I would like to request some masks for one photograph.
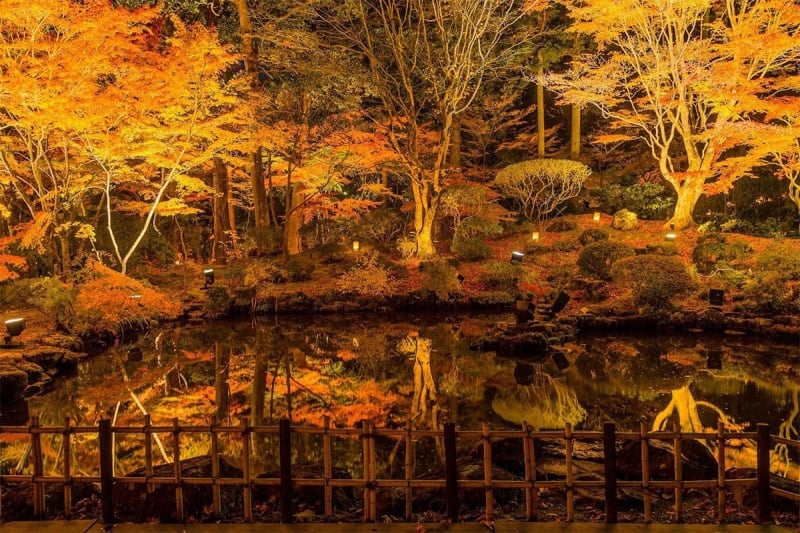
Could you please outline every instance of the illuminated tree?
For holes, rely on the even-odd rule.
[[[795,2],[779,0],[728,1],[714,4],[708,0],[689,0],[681,2],[662,0],[632,1],[591,0],[566,2],[573,21],[572,31],[592,36],[599,47],[596,56],[583,55],[566,75],[546,75],[547,84],[571,104],[597,106],[617,129],[636,132],[649,148],[664,179],[674,187],[678,197],[671,223],[680,229],[692,224],[692,210],[701,194],[727,191],[735,180],[751,174],[762,158],[757,141],[762,123],[781,102],[782,94],[800,85],[797,69],[800,53],[797,36],[800,14]]]
[[[441,194],[447,183],[448,158],[455,121],[473,102],[484,80],[493,67],[500,65],[509,49],[501,47],[502,40],[522,14],[517,2],[501,0],[412,1],[382,0],[377,1],[353,0],[345,5],[352,10],[353,19],[348,24],[331,20],[341,34],[359,49],[368,63],[374,90],[381,104],[373,110],[375,123],[384,128],[389,143],[399,160],[398,166],[409,182],[414,204],[414,223],[417,256],[424,257],[435,255],[432,232]]]
[[[114,253],[124,274],[128,261],[157,216],[193,213],[184,200],[205,190],[205,184],[188,174],[211,159],[232,136],[228,128],[232,120],[224,111],[237,102],[221,83],[219,75],[235,58],[219,45],[213,33],[200,27],[188,27],[174,17],[168,25],[155,8],[117,9],[104,0],[21,2],[7,2],[0,18],[0,32],[4,37],[0,67],[0,93],[4,99],[0,113],[2,174],[29,212],[32,221],[20,241],[23,246],[42,250],[49,237],[55,235],[60,243],[62,269],[66,275],[71,265],[70,238],[95,239],[94,221],[85,221],[92,212],[103,210]],[[139,215],[144,221],[134,241],[123,250],[116,237],[113,218],[117,212]],[[100,197],[99,206],[86,204]]]

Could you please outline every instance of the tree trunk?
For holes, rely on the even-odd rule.
[[[291,185],[291,200],[287,207],[287,213],[284,230],[284,252],[286,256],[290,256],[298,254],[302,251],[302,242],[300,232],[303,223],[301,204],[304,199],[304,195],[301,190],[302,184],[296,183]]]
[[[537,108],[537,153],[539,158],[544,158],[545,154],[545,123],[544,116],[545,112],[544,97],[544,86],[541,82],[537,84],[536,92]],[[537,55],[539,60],[538,75],[540,80],[542,79],[544,74],[543,55],[540,49]]]
[[[213,254],[215,262],[222,263],[226,261],[228,252],[232,250],[231,227],[229,207],[229,185],[227,168],[220,158],[214,158],[214,168],[212,176],[214,193],[213,210],[214,252]]]
[[[451,135],[448,158],[448,164],[449,168],[459,168],[461,165],[461,114],[453,114]]]
[[[671,219],[665,224],[665,228],[672,228],[680,230],[694,225],[693,212],[698,199],[702,196],[704,182],[702,178],[693,179],[688,177],[679,187],[676,187],[677,199],[673,215]]]
[[[570,158],[573,160],[578,160],[580,153],[581,129],[581,110],[579,106],[575,104],[572,104],[571,109],[571,122],[570,145]]]
[[[253,191],[254,225],[256,230],[265,231],[269,226],[269,214],[266,196],[266,189],[263,177],[262,157],[260,148],[252,154],[251,179],[251,183]]]
[[[422,224],[416,230],[417,257],[424,259],[435,256],[437,252],[433,240],[433,224],[435,217],[435,212],[428,208],[422,216]],[[420,209],[421,205],[415,208]]]
[[[58,233],[58,239],[60,252],[60,256],[62,279],[66,281],[70,280],[72,276],[71,271],[70,237],[68,233]],[[122,273],[125,274],[124,264]]]
[[[257,52],[254,45],[252,23],[248,7],[247,0],[236,0],[235,2],[239,19],[240,33],[242,41],[242,53],[244,57],[245,69],[252,92],[256,93],[260,86]],[[261,147],[258,147],[251,156],[251,170],[250,174],[252,187],[254,214],[254,225],[257,233],[264,232],[269,225],[266,191],[263,178]]]

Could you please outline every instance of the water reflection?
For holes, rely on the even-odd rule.
[[[731,430],[767,421],[773,433],[798,437],[799,347],[740,337],[667,336],[642,338],[614,335],[586,337],[561,348],[559,360],[551,357],[539,362],[507,359],[469,349],[469,341],[495,323],[515,321],[511,314],[487,316],[338,316],[281,318],[278,324],[270,320],[218,322],[151,333],[81,365],[76,377],[62,381],[54,392],[28,401],[28,411],[41,417],[43,425],[61,425],[68,415],[77,425],[94,425],[102,417],[112,417],[118,425],[141,425],[144,414],[150,414],[154,425],[168,425],[175,416],[184,424],[206,424],[213,420],[226,424],[275,424],[280,417],[289,417],[293,423],[320,426],[328,416],[333,426],[352,427],[366,419],[378,426],[438,428],[448,420],[463,428],[477,429],[484,420],[496,428],[517,427],[525,420],[534,428],[562,429],[567,422],[580,429],[599,429],[605,421],[615,421],[620,430],[638,430],[641,418],[654,429],[676,421],[685,429],[715,428],[721,418]],[[120,437],[121,456],[140,456],[141,441]],[[274,448],[264,439],[256,444],[267,463]],[[185,445],[202,454],[208,443],[200,436]],[[155,451],[167,461],[170,447],[160,444]],[[82,453],[95,453],[94,445],[86,441]]]

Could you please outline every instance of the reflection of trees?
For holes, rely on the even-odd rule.
[[[700,414],[700,408],[708,409],[715,415],[717,420],[722,421],[726,431],[740,432],[745,430],[743,425],[737,423],[720,408],[708,402],[696,400],[688,385],[672,391],[670,403],[653,419],[652,431],[662,431],[666,429],[670,419],[676,414],[681,432],[715,432],[715,426],[704,426]],[[725,448],[725,456],[726,464],[742,467],[756,468],[756,443],[751,439],[738,439],[733,446],[730,442]],[[800,476],[800,468],[790,460],[786,446],[779,445],[774,448],[769,468],[774,472],[782,472],[784,476]],[[800,410],[797,391],[795,389],[793,397],[794,408],[788,419],[780,426],[781,437],[792,432],[793,422]],[[718,445],[716,441],[697,440],[716,457]]]
[[[779,429],[779,436],[788,439],[792,439],[798,437],[798,429],[794,426],[800,411],[800,387],[795,386],[791,393],[792,395],[792,409],[785,421],[780,424]],[[775,450],[777,454],[785,464],[784,476],[788,476],[788,468],[790,464],[789,450],[787,445],[781,443],[776,446]]]
[[[505,420],[519,424],[526,421],[536,429],[549,428],[563,428],[567,422],[575,426],[585,418],[586,412],[579,402],[576,393],[564,382],[542,371],[542,365],[535,365],[535,376],[533,382],[529,385],[518,385],[512,388],[500,391],[492,402],[492,410]]]

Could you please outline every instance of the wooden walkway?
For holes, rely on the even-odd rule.
[[[437,524],[422,523],[358,524],[204,524],[120,524],[113,527],[112,533],[317,533],[535,533],[767,533],[800,533],[799,529],[769,525],[651,524],[552,523],[551,523],[510,522],[495,522],[492,527],[479,523]],[[15,522],[0,524],[0,533],[101,533],[103,529],[100,523],[89,520],[69,521]]]

